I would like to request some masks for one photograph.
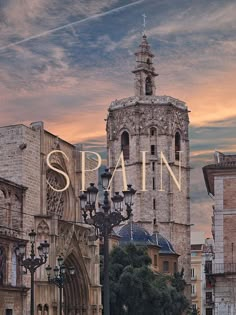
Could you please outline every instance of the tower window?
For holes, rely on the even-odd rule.
[[[175,137],[175,160],[179,160],[180,159],[181,143],[181,137],[179,132],[176,132]]]
[[[156,155],[156,146],[155,145],[151,145],[151,149],[150,147],[151,151],[151,155]]]
[[[155,162],[152,162],[152,171],[155,171]]]
[[[148,95],[152,95],[153,94],[152,87],[152,82],[151,77],[148,76],[146,79],[145,84],[145,89],[146,93],[144,94]]]
[[[150,135],[151,137],[156,136],[156,129],[157,128],[153,127],[151,128],[150,129]]]
[[[127,131],[124,131],[121,136],[121,151],[123,151],[124,156],[124,160],[128,160],[129,158],[129,135]]]
[[[152,182],[153,190],[155,190],[155,178],[153,176]]]
[[[153,198],[153,210],[156,210],[156,200],[157,199]]]

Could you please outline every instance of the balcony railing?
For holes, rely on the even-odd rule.
[[[205,267],[205,271],[206,275],[212,275],[229,274],[236,274],[236,263],[215,263],[207,265],[206,263]]]

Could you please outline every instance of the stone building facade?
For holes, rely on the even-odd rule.
[[[102,310],[99,274],[99,249],[98,242],[93,240],[93,232],[89,226],[83,223],[80,214],[78,197],[80,193],[80,157],[79,148],[59,138],[45,130],[42,122],[32,123],[30,127],[23,125],[0,127],[0,314],[28,315],[30,306],[29,299],[29,293],[30,283],[29,274],[25,274],[23,268],[19,266],[15,254],[15,249],[18,243],[23,241],[28,244],[28,233],[33,229],[37,232],[36,245],[44,240],[48,240],[50,244],[50,250],[48,263],[52,266],[56,266],[56,260],[59,255],[63,255],[66,266],[74,266],[76,271],[74,276],[68,279],[65,284],[63,300],[65,315],[89,314],[101,314]],[[58,287],[48,284],[45,265],[36,270],[35,276],[35,315],[57,315],[59,310]],[[65,177],[47,166],[46,157],[53,150],[62,150],[67,156],[69,161],[60,153],[54,153],[51,157],[50,161],[53,166],[69,175],[70,187],[64,192],[57,192],[50,188],[49,183],[53,188],[62,189],[65,185]],[[96,179],[93,174],[92,182]]]
[[[128,184],[132,184],[137,191],[134,200],[134,222],[137,222],[152,234],[154,225],[158,225],[158,231],[172,243],[176,252],[180,255],[179,260],[179,270],[184,266],[186,280],[189,287],[189,297],[190,295],[190,211],[189,188],[189,147],[188,128],[189,122],[188,109],[185,103],[169,96],[156,96],[156,89],[155,78],[157,74],[153,65],[154,56],[148,43],[146,35],[143,35],[142,40],[136,55],[136,66],[133,72],[135,77],[134,90],[134,96],[123,99],[113,101],[109,107],[106,127],[107,133],[108,161],[109,167],[113,172],[122,150],[123,152]],[[164,165],[162,177],[163,186],[161,190],[161,151],[163,153],[178,181],[179,179],[179,170],[181,170],[181,192],[175,183]],[[122,172],[117,172],[112,183],[112,191],[123,191]],[[146,177],[146,191],[143,191],[143,184],[144,172]],[[146,151],[146,159],[144,163],[141,151]]]
[[[219,152],[215,152],[215,164],[208,165],[203,168],[204,177],[208,193],[214,199],[212,225],[212,230],[215,246],[215,258],[213,261],[212,266],[206,266],[206,271],[209,279],[214,286],[215,305],[214,306],[214,315],[231,315],[236,314],[236,241],[236,165],[236,155],[226,155]]]
[[[213,315],[214,307],[214,301],[213,286],[206,276],[205,267],[207,265],[211,265],[214,253],[213,250],[213,239],[205,239],[204,232],[192,232],[191,235],[191,288],[192,304],[192,308],[198,311],[199,315]]]

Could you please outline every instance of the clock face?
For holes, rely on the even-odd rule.
[[[65,185],[65,180],[63,176],[56,172],[52,170],[49,170],[46,175],[47,181],[47,210],[48,214],[56,214],[61,218],[62,218],[64,211],[65,204],[65,200],[66,196],[64,191],[62,192],[58,192],[52,189],[49,185],[50,184],[53,188],[57,189],[61,189],[66,186]]]

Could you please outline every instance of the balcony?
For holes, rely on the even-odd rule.
[[[205,267],[205,271],[206,275],[229,275],[236,274],[236,263],[215,263],[207,265],[206,263]]]

